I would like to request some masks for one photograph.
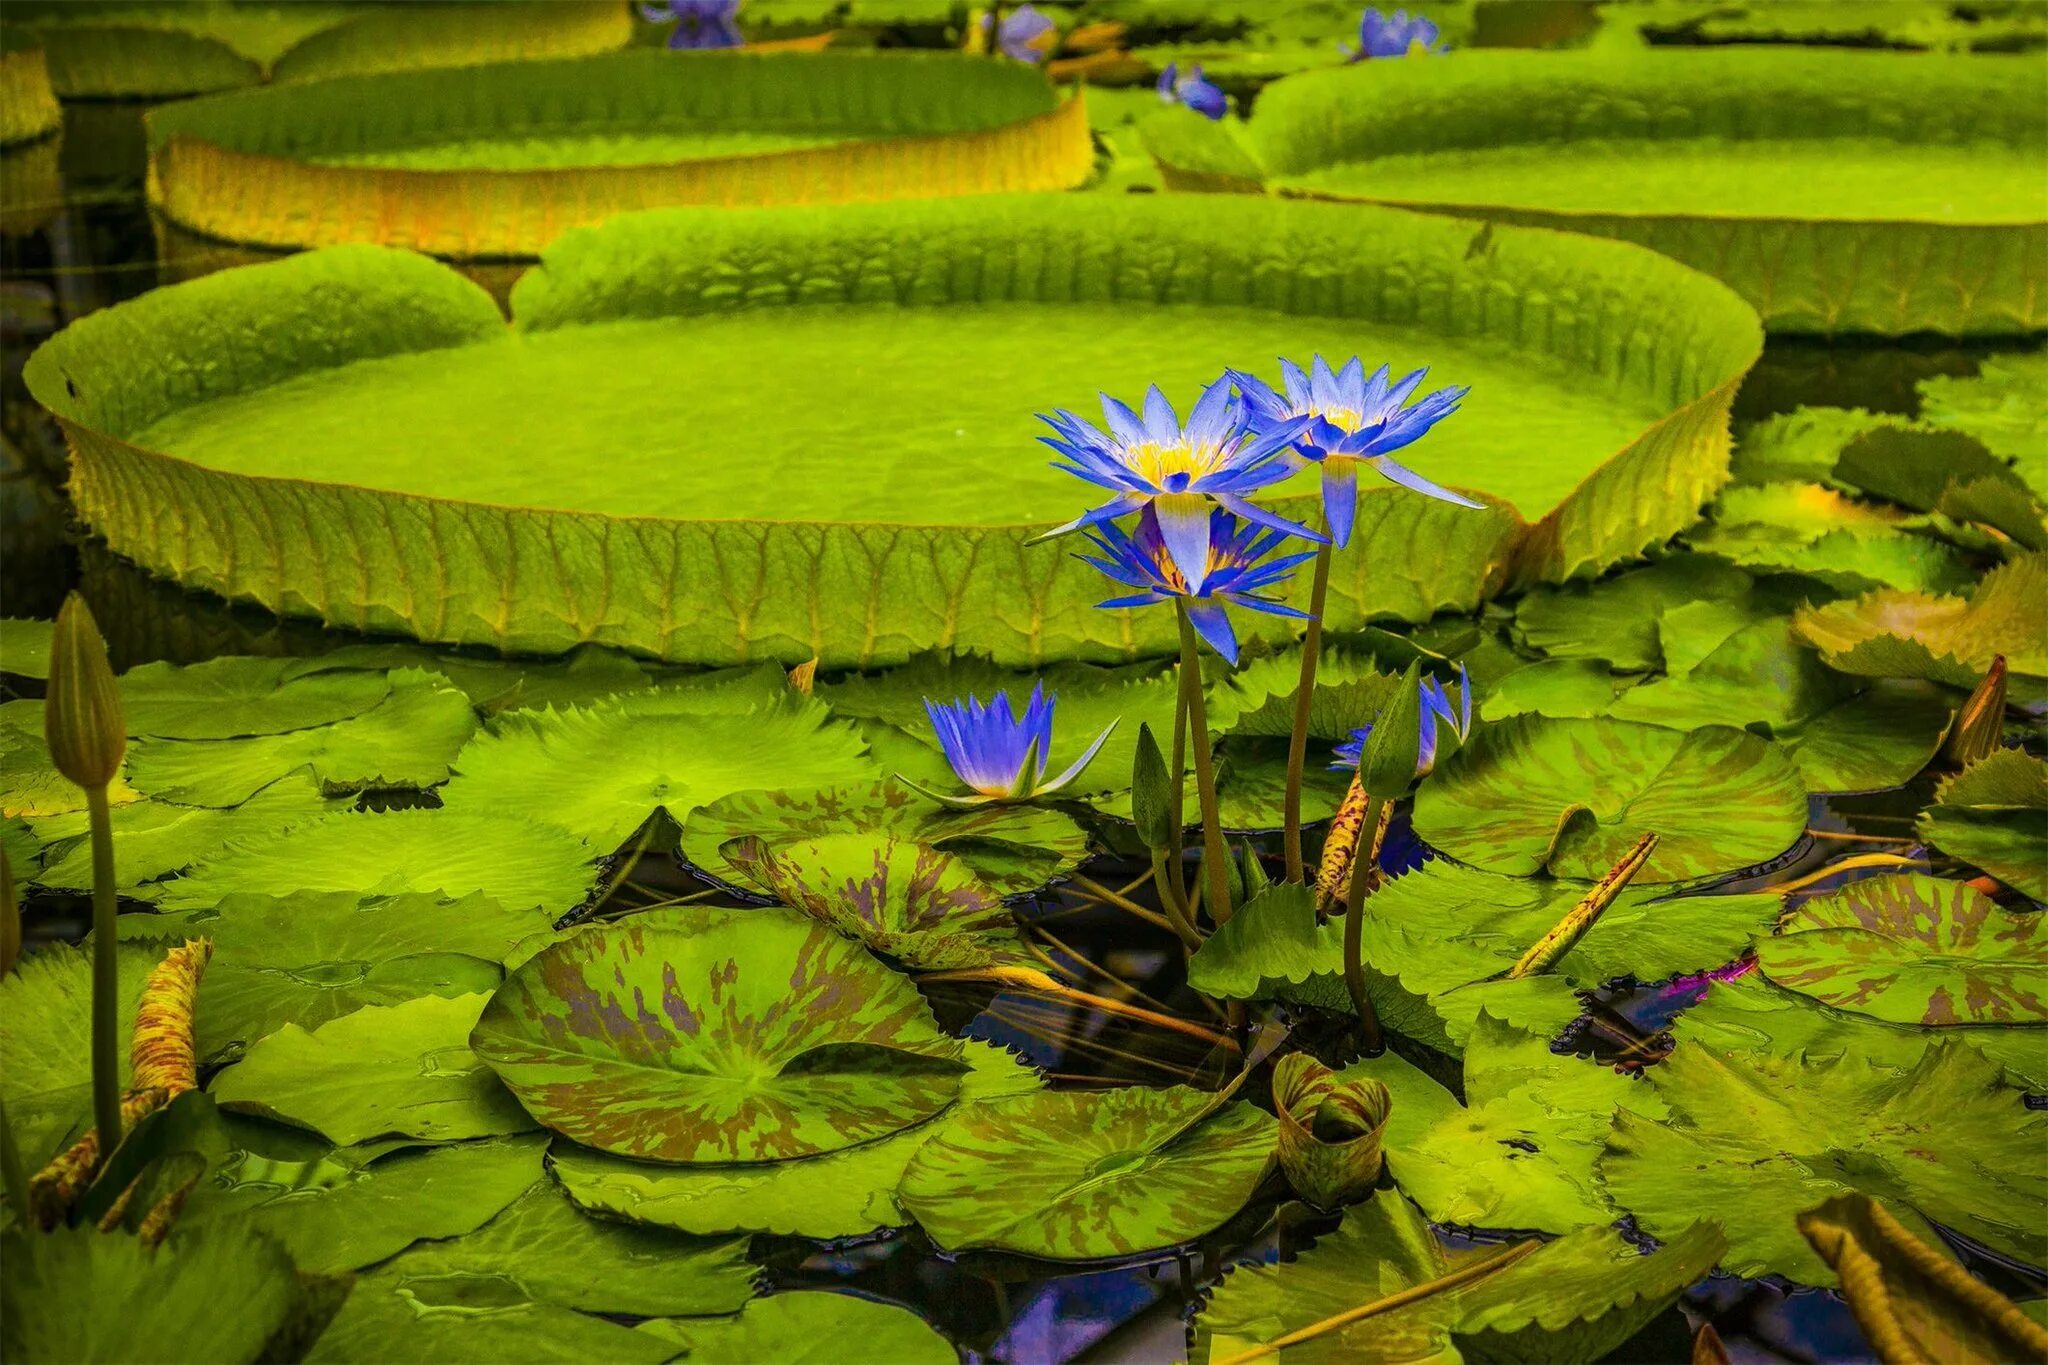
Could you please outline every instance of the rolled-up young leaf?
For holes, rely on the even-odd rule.
[[[1342,1080],[1328,1067],[1306,1054],[1294,1053],[1281,1059],[1274,1070],[1273,1098],[1280,1125],[1277,1146],[1278,1160],[1292,1187],[1308,1201],[1323,1208],[1335,1208],[1362,1200],[1376,1185],[1384,1164],[1383,1135],[1392,1106],[1388,1089],[1376,1079]]]

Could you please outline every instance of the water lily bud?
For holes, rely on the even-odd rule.
[[[1359,783],[1373,799],[1395,801],[1407,792],[1417,773],[1421,746],[1421,704],[1419,694],[1420,665],[1412,662],[1395,691],[1380,712],[1362,746],[1359,769]]]
[[[45,708],[45,737],[55,768],[68,779],[86,790],[105,788],[119,772],[125,750],[125,732],[120,699],[103,638],[84,600],[73,592],[60,610],[53,633]]]
[[[1982,760],[1998,750],[2002,746],[2007,693],[2007,664],[2004,655],[1998,655],[1958,713],[1949,733],[1944,755],[1950,762],[1963,766]]]
[[[1269,888],[1272,882],[1251,840],[1246,838],[1241,844],[1241,875],[1237,882],[1242,893],[1235,903],[1241,904]]]
[[[1132,812],[1139,836],[1149,849],[1171,848],[1177,834],[1171,827],[1170,803],[1172,780],[1159,745],[1146,724],[1141,724],[1134,756],[1132,782]]]

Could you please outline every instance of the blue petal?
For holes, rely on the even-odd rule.
[[[1178,494],[1155,498],[1150,506],[1169,555],[1192,591],[1199,593],[1208,573],[1210,547],[1211,507],[1206,498],[1193,494]]]
[[[1187,604],[1188,617],[1198,635],[1218,654],[1234,667],[1238,658],[1237,641],[1224,608],[1214,601],[1190,600]]]
[[[1356,494],[1356,461],[1349,459],[1330,459],[1323,463],[1322,493],[1324,514],[1332,541],[1340,548],[1348,545],[1354,527]]]
[[[1389,480],[1427,496],[1464,507],[1477,509],[1485,505],[1442,487],[1385,457],[1375,457],[1370,462],[1371,466]]]

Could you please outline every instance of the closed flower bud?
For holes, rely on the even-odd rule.
[[[1419,664],[1412,664],[1374,723],[1361,748],[1358,781],[1370,797],[1384,801],[1395,801],[1406,793],[1418,773],[1421,744],[1422,709],[1419,694]]]
[[[1141,723],[1134,756],[1132,786],[1132,812],[1139,836],[1148,849],[1170,849],[1176,842],[1180,832],[1172,828],[1170,805],[1172,781],[1162,752],[1148,725]]]
[[[120,699],[103,638],[84,600],[73,592],[60,610],[53,633],[45,709],[45,736],[54,766],[69,780],[85,789],[105,789],[119,772],[125,751],[125,732]]]

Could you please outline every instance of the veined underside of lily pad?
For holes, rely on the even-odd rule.
[[[679,205],[823,204],[1074,188],[1092,172],[1093,156],[1082,98],[1063,99],[1031,68],[943,54],[675,52],[640,50],[558,62],[524,62],[338,79],[227,94],[154,111],[149,118],[151,203],[174,225],[213,240],[277,250],[361,242],[404,247],[458,260],[532,259],[564,232],[634,210]]]
[[[1477,512],[1379,486],[1362,492],[1355,543],[1334,565],[1331,626],[1473,608],[1509,584],[1596,572],[1678,532],[1727,476],[1727,408],[1762,339],[1753,314],[1717,283],[1632,246],[1503,229],[1475,256],[1470,225],[1403,213],[1234,199],[1123,201],[1046,195],[739,214],[700,209],[630,215],[562,241],[514,292],[511,330],[482,291],[425,258],[372,247],[336,248],[168,288],[80,321],[32,358],[27,380],[70,435],[76,505],[116,551],[179,583],[337,625],[541,653],[595,641],[674,661],[893,665],[924,649],[981,650],[1003,665],[1170,654],[1171,612],[1100,612],[1101,581],[1062,546],[1028,542],[1085,505],[1038,448],[1031,412],[1090,405],[1098,386],[1134,399],[1154,380],[1187,397],[1230,365],[1271,372],[1278,354],[1365,355],[1475,386],[1463,410],[1432,439],[1428,475],[1493,498]],[[1277,489],[1282,514],[1313,516],[1311,478]],[[673,363],[691,352],[723,356],[716,373]]]
[[[1710,51],[1460,52],[1448,61],[1374,62],[1294,76],[1271,85],[1242,129],[1157,118],[1146,135],[1172,186],[1197,189],[1248,190],[1394,205],[1503,223],[1553,227],[1638,242],[1720,277],[1757,308],[1772,332],[2019,335],[2048,326],[2048,199],[2039,170],[2048,132],[2038,113],[2048,95],[2042,64],[2032,58],[1743,48]]]

